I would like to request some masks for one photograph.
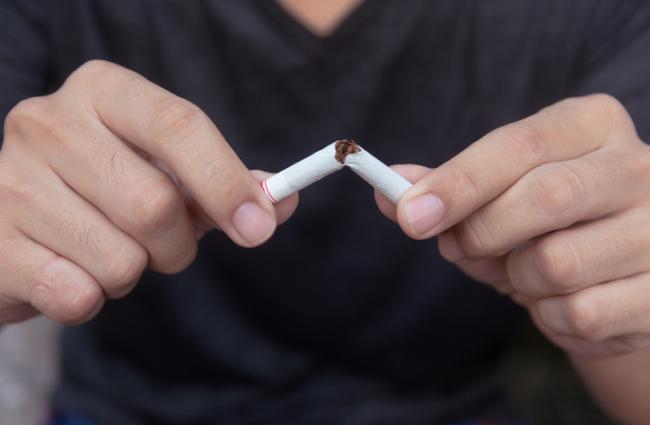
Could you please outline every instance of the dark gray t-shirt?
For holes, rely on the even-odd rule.
[[[236,247],[217,231],[203,238],[195,265],[175,277],[146,273],[136,291],[122,300],[110,302],[94,321],[65,331],[62,381],[54,402],[58,409],[82,414],[99,424],[434,424],[474,417],[494,417],[505,414],[507,401],[493,372],[516,327],[526,316],[505,298],[467,278],[439,257],[435,241],[412,242],[377,212],[369,187],[345,171],[304,191],[297,214],[263,247],[250,250]],[[204,108],[249,167],[276,171],[336,139],[351,137],[387,163],[413,162],[432,166],[442,163],[488,131],[563,98],[584,93],[608,92],[627,105],[644,139],[650,139],[650,18],[645,0],[366,0],[330,38],[319,39],[295,22],[271,0],[65,0],[0,0],[0,118],[20,99],[55,90],[69,73],[89,58],[105,58],[130,68]]]

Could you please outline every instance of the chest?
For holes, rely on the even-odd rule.
[[[334,139],[353,136],[382,157],[402,162],[440,163],[492,128],[530,113],[537,107],[562,96],[567,89],[570,64],[560,49],[549,50],[553,36],[535,30],[534,8],[491,2],[489,9],[478,2],[428,1],[423,0],[364,2],[327,38],[316,37],[271,2],[168,1],[160,2],[138,1],[118,10],[105,2],[79,2],[73,14],[86,21],[74,46],[61,59],[61,77],[86,59],[100,56],[136,70],[166,88],[200,105],[213,119],[245,160],[266,168],[279,168],[287,160],[276,151],[306,153]]]

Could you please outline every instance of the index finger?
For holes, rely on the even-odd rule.
[[[87,82],[91,78],[100,83],[94,82],[95,89],[89,92],[91,109],[106,127],[116,134],[165,164],[170,168],[214,222],[236,242],[244,246],[254,246],[269,238],[275,227],[276,221],[274,209],[252,175],[231,148],[215,125],[200,108],[152,83],[136,73],[106,62],[90,62],[78,78]]]
[[[633,127],[623,107],[614,99],[606,95],[594,95],[581,98],[570,99],[560,102],[518,122],[502,127],[486,135],[459,154],[424,177],[403,196],[398,205],[398,220],[402,228],[408,235],[417,239],[427,239],[453,226],[502,193],[532,169],[546,163],[576,158],[595,150],[612,140],[619,140],[613,136],[619,128],[628,129]]]

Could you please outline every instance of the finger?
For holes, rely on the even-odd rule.
[[[97,78],[101,82],[98,88],[92,92],[89,106],[103,123],[120,137],[132,143],[167,165],[178,177],[205,211],[232,240],[241,245],[250,247],[261,244],[269,238],[275,229],[276,221],[274,209],[253,177],[227,143],[212,121],[196,106],[155,85],[137,74],[112,64],[94,61],[81,68],[69,82],[73,86],[79,82],[78,86],[85,90],[86,84],[96,84]]]
[[[169,176],[141,157],[99,123],[92,121],[84,121],[73,127],[61,125],[59,138],[63,148],[47,154],[47,162],[56,173],[75,191],[105,214],[113,223],[140,243],[149,254],[149,268],[164,273],[176,273],[186,268],[196,255],[196,240],[194,229],[179,189]]]
[[[285,222],[292,216],[296,209],[298,205],[299,201],[299,195],[300,194],[296,193],[288,197],[275,204],[274,205],[278,224],[281,224]],[[256,180],[259,182],[261,182],[266,179],[273,174],[268,172],[257,170],[252,170],[251,172]]]
[[[101,308],[104,302],[104,295],[99,285],[89,274],[74,263],[60,256],[16,231],[13,236],[4,240],[0,248],[2,260],[0,264],[0,280],[4,289],[3,300],[3,322],[7,315],[12,313],[30,314],[29,305],[53,320],[66,325],[71,325],[92,319]],[[13,316],[12,320],[19,320],[18,316]]]
[[[22,194],[20,199],[15,199],[15,204],[20,206],[20,211],[7,210],[7,214],[12,215],[18,229],[31,239],[42,245],[51,251],[73,262],[86,271],[98,282],[106,294],[111,297],[121,297],[132,289],[147,264],[148,256],[144,248],[130,237],[118,229],[100,212],[65,186],[57,177],[53,176],[51,180],[30,184],[39,186],[39,192],[29,191]]]
[[[21,303],[23,302],[16,303],[16,301],[5,299],[4,297],[0,297],[0,325],[15,323],[18,323],[29,319],[39,315],[39,311],[29,304]]]
[[[581,357],[596,358],[606,357],[610,358],[642,350],[650,346],[650,339],[645,335],[629,335],[612,338],[605,341],[594,341],[581,338],[561,335],[556,333],[548,327],[544,323],[540,316],[539,309],[535,303],[530,303],[528,307],[533,321],[540,331],[552,342],[567,352]]]
[[[623,154],[605,148],[573,160],[542,165],[525,175],[504,193],[478,210],[454,227],[454,234],[458,248],[454,254],[472,258],[499,256],[508,252],[525,241],[549,232],[567,227],[581,221],[591,220],[629,208],[638,203],[647,183],[637,177],[644,173],[645,163],[627,151]]]
[[[401,199],[398,206],[398,216],[401,227],[410,236],[421,239],[430,237],[454,225],[503,192],[531,170],[545,163],[569,160],[593,151],[611,141],[619,139],[619,127],[635,135],[633,127],[623,107],[609,96],[598,95],[564,101],[543,110],[528,118],[493,131],[419,181]]]
[[[648,228],[648,218],[646,210],[633,210],[626,213],[556,232],[514,251],[509,257],[507,265],[510,279],[517,290],[528,295],[539,297],[546,297],[571,293],[593,285],[638,274],[647,270],[650,259],[650,233],[638,230]]]
[[[189,196],[187,199],[187,206],[195,228],[195,234],[197,239],[202,238],[204,234],[213,229],[218,228],[218,226],[207,214],[198,203]],[[299,194],[296,193],[274,204],[278,225],[282,224],[290,218],[296,210],[299,200]],[[256,181],[261,182],[273,174],[258,170],[250,170]]]
[[[489,285],[503,295],[510,295],[514,293],[514,289],[511,284],[505,266],[506,261],[505,257],[476,260],[462,260],[456,264],[463,272],[476,281]],[[438,237],[441,239],[445,237],[445,232]]]
[[[591,287],[570,295],[544,299],[540,301],[538,305],[540,317],[545,326],[559,335],[593,341],[601,341],[611,338],[628,335],[647,334],[650,330],[650,317],[647,313],[650,308],[650,274],[642,274],[636,276]]]
[[[474,260],[465,258],[455,262],[456,266],[467,275],[478,282],[489,285],[502,295],[507,295],[516,303],[526,308],[538,300],[520,292],[514,287],[508,274],[506,266],[507,257],[505,256],[494,258],[490,258]],[[448,231],[438,235],[439,247],[446,244],[446,239],[454,236]]]
[[[422,178],[432,170],[430,168],[414,164],[397,164],[390,167],[413,184]],[[397,214],[395,205],[379,191],[375,190],[374,193],[375,200],[380,211],[389,219],[393,221],[397,221]]]

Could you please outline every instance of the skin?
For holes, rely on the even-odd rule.
[[[650,391],[650,376],[642,372],[650,362],[650,243],[650,147],[641,141],[627,112],[617,100],[605,94],[564,100],[532,116],[493,131],[438,168],[431,169],[418,165],[399,165],[394,169],[415,183],[395,207],[378,192],[376,198],[380,211],[397,222],[408,236],[422,240],[437,237],[441,255],[478,281],[489,285],[528,309],[535,324],[546,337],[569,354],[596,396],[613,415],[626,423],[643,423],[650,415],[645,397]]]
[[[552,341],[569,352],[589,356],[610,356],[626,353],[650,346],[650,236],[641,230],[650,228],[650,147],[640,140],[626,111],[615,99],[603,94],[589,97],[565,100],[521,121],[493,131],[435,170],[414,166],[399,169],[417,182],[394,209],[379,197],[380,208],[390,217],[397,220],[406,234],[418,240],[438,236],[440,253],[470,276],[493,287],[529,309],[538,326]]]
[[[289,217],[297,205],[297,197],[288,198],[274,207],[266,197],[258,182],[267,174],[249,171],[234,153],[210,119],[196,106],[151,83],[136,73],[107,62],[93,61],[84,65],[71,75],[60,89],[52,95],[24,100],[11,111],[5,122],[3,147],[0,153],[0,241],[0,323],[16,322],[41,313],[62,324],[76,324],[90,319],[99,311],[106,298],[121,298],[133,288],[145,268],[171,274],[181,271],[193,261],[197,250],[197,241],[207,229],[219,228],[238,245],[251,248],[265,242],[278,224]]]
[[[189,265],[196,254],[196,242],[205,231],[219,227],[239,246],[261,245],[297,207],[297,195],[272,207],[257,184],[266,173],[247,170],[202,110],[125,69],[109,63],[93,61],[78,69],[55,94],[22,102],[7,117],[0,159],[0,302],[0,323],[23,320],[40,312],[66,325],[92,319],[107,298],[118,298],[130,292],[145,267],[165,273],[176,273]],[[529,310],[535,323],[550,340],[568,352],[596,399],[621,423],[644,424],[650,415],[648,366],[650,359],[650,235],[642,230],[650,228],[650,148],[641,142],[625,109],[612,97],[601,95],[563,101],[519,122],[495,130],[437,169],[416,165],[396,165],[396,170],[416,184],[395,206],[376,193],[379,209],[414,239],[438,238],[441,254],[474,279],[492,286]],[[319,36],[329,35],[360,0],[278,0],[285,9]]]
[[[345,17],[349,15],[351,11],[361,4],[363,0],[329,0],[325,1],[319,0],[278,0],[278,3],[290,14],[316,35],[323,37],[332,33]]]

